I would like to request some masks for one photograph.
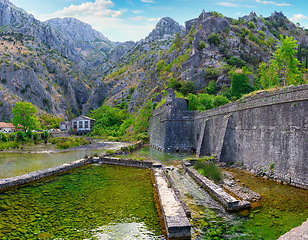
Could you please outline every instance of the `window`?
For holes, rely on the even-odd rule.
[[[83,128],[83,122],[81,121],[79,121],[79,128]]]
[[[85,128],[86,128],[90,127],[88,125],[88,121],[85,121]]]
[[[77,128],[77,122],[74,122],[74,128]]]

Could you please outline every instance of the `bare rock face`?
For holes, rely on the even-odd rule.
[[[156,26],[148,36],[146,39],[146,40],[151,41],[167,38],[172,36],[176,34],[176,33],[180,33],[180,34],[184,31],[184,27],[182,26],[171,18],[169,17],[164,17],[158,22]]]
[[[208,33],[221,31],[226,28],[230,28],[230,23],[225,18],[217,17],[207,17],[202,23],[202,29],[203,31]]]
[[[74,18],[54,18],[46,21],[44,22],[49,25],[53,28],[56,29],[62,39],[68,40],[73,42],[84,41],[89,41],[89,42],[97,40],[103,40],[109,42],[111,41],[107,38],[101,33],[93,29],[90,25],[79,20]]]

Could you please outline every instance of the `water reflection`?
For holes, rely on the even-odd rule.
[[[147,160],[157,160],[163,163],[168,165],[171,164],[175,164],[177,163],[184,158],[195,157],[195,153],[185,152],[174,152],[170,153],[166,152],[162,152],[158,150],[148,147],[144,147],[132,153],[124,156],[128,158],[133,157],[131,158],[139,157],[143,157]]]
[[[88,150],[69,151],[61,152],[52,152],[52,147],[51,145],[41,145],[24,148],[22,153],[14,152],[8,153],[4,152],[0,152],[0,178],[4,178],[13,177],[24,174],[36,171],[58,166],[62,164],[71,162],[75,160],[83,158],[86,156],[91,156],[95,154],[99,154],[104,152],[110,149],[118,149],[126,143],[107,143],[104,149]],[[39,151],[39,153],[28,153],[25,151]],[[45,153],[44,150],[44,146],[45,146]]]

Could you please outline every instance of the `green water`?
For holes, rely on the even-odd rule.
[[[275,239],[292,229],[302,224],[302,222],[306,221],[308,217],[308,191],[289,186],[278,184],[272,181],[270,181],[248,174],[236,169],[229,169],[229,171],[233,176],[251,189],[261,194],[261,200],[256,203],[252,203],[252,208],[249,210],[242,210],[236,214],[243,215],[245,220],[243,225],[244,229],[251,231],[254,238],[251,239]]]
[[[0,239],[125,239],[162,239],[162,232],[160,228],[157,211],[155,207],[153,193],[150,170],[102,165],[91,165],[74,170],[70,172],[8,191],[0,194]]]
[[[25,151],[39,151],[39,153],[28,153],[24,152],[20,153],[12,152],[13,153],[0,152],[0,178],[4,178],[13,177],[36,171],[58,166],[62,164],[71,162],[75,160],[83,158],[86,156],[90,156],[104,152],[109,149],[117,149],[124,145],[120,143],[109,143],[105,149],[89,150],[70,151],[62,152],[51,152],[49,151],[54,150],[52,145],[40,145],[28,147],[22,150]]]
[[[166,165],[175,164],[179,163],[179,161],[185,158],[193,157],[197,156],[193,153],[185,152],[171,152],[173,153],[162,152],[158,150],[148,147],[143,147],[127,155],[122,155],[122,157],[129,158],[144,158],[144,160],[156,160]]]

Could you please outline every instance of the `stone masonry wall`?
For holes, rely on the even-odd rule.
[[[150,125],[151,145],[164,151],[185,150],[195,150],[198,156],[216,154],[219,161],[237,163],[243,166],[247,169],[260,175],[267,175],[272,178],[284,181],[292,185],[308,187],[308,156],[307,152],[308,146],[308,86],[300,86],[298,87],[290,87],[273,92],[264,92],[248,98],[200,113],[196,112],[178,111],[173,108],[171,112],[168,106],[163,106],[159,109],[154,111]],[[152,125],[155,121],[156,129],[160,129],[158,135]],[[151,137],[155,136],[154,142]]]

